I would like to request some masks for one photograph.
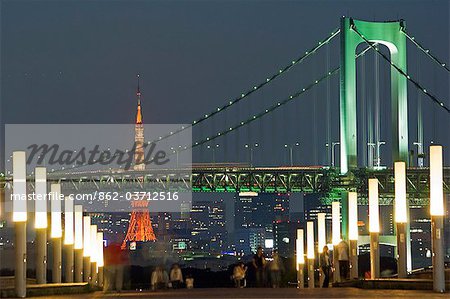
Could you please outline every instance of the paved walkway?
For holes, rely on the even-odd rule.
[[[238,289],[232,288],[218,288],[214,289],[194,289],[190,290],[184,289],[153,292],[147,291],[137,292],[125,291],[121,293],[115,293],[105,294],[101,292],[86,294],[53,296],[49,297],[38,297],[41,298],[51,298],[55,299],[70,298],[137,298],[204,298],[231,298],[235,299],[244,298],[376,298],[389,297],[389,299],[396,298],[450,298],[449,293],[443,294],[437,294],[430,291],[398,290],[369,290],[354,288],[305,289],[301,290],[293,288],[270,289],[266,288],[257,289],[253,288]]]

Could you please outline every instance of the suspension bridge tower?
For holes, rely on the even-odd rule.
[[[141,200],[132,200],[131,204],[132,210],[131,216],[127,233],[121,247],[123,250],[127,248],[127,244],[133,244],[131,243],[155,241],[156,239],[152,226],[148,206],[148,202],[145,198]],[[135,124],[135,143],[134,164],[133,169],[136,171],[141,171],[145,170],[144,155],[144,130],[141,105],[141,95],[139,83],[139,73],[137,76],[138,81],[136,94],[137,98],[137,110]]]

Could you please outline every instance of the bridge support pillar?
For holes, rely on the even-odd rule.
[[[47,281],[46,277],[47,267],[47,231],[46,227],[41,229],[36,229],[36,284],[45,284]]]
[[[406,223],[397,223],[397,249],[398,255],[397,264],[398,274],[398,278],[406,278],[407,276],[407,242],[406,227]]]
[[[380,276],[380,262],[379,241],[379,233],[377,232],[371,232],[370,235],[370,263],[371,275],[371,279],[379,278]]]
[[[443,240],[444,236],[444,216],[431,216],[432,234],[432,254],[433,276],[433,291],[442,293],[445,292],[445,277],[444,254],[444,244]]]
[[[83,249],[76,249],[74,254],[75,258],[74,267],[74,281],[77,282],[83,282]]]

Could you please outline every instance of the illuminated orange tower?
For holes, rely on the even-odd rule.
[[[148,202],[145,198],[141,200],[133,200],[131,203],[132,211],[127,233],[121,247],[123,250],[127,248],[127,243],[138,242],[147,242],[156,240],[156,238],[152,226],[148,206]],[[135,139],[134,170],[141,171],[145,170],[144,155],[144,130],[141,105],[141,95],[139,83],[139,74],[137,76],[138,81],[136,94],[138,103],[135,125]]]

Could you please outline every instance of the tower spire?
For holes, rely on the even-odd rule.
[[[137,74],[137,93],[136,93],[138,100],[138,105],[140,105],[140,94],[141,96],[140,89],[140,74]]]
[[[140,74],[137,74],[137,90],[136,94],[137,98],[137,109],[136,120],[136,124],[142,124],[142,117],[141,104],[141,100],[140,83]]]

